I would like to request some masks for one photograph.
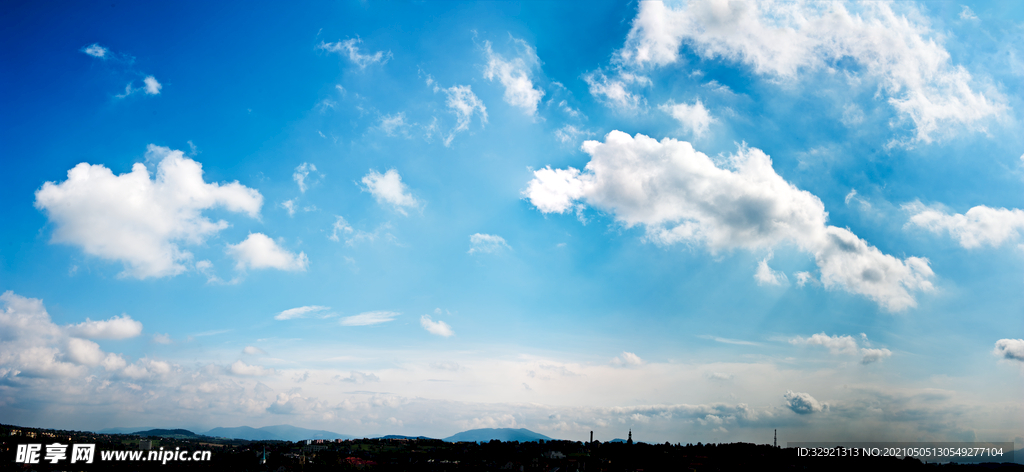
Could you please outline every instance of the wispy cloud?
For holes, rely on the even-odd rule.
[[[329,310],[331,307],[314,305],[312,306],[305,306],[288,309],[281,312],[274,316],[274,320],[285,320],[301,318],[305,318]]]
[[[397,312],[385,311],[374,311],[370,312],[365,312],[360,314],[347,317],[341,319],[340,324],[344,326],[365,326],[389,322],[401,314]]]
[[[470,247],[468,254],[489,253],[496,253],[505,250],[511,250],[505,239],[497,235],[475,233],[470,236]]]
[[[331,43],[322,42],[316,47],[329,52],[336,53],[347,58],[361,69],[365,69],[368,66],[374,64],[385,65],[393,56],[391,51],[379,51],[369,54],[365,54],[361,53],[357,45],[363,42],[359,37]]]

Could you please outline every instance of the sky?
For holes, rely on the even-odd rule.
[[[632,438],[647,442],[771,442],[775,428],[781,441],[1024,441],[1024,6],[1019,2],[705,2],[307,2],[3,3],[0,26],[0,423],[84,431],[120,427],[207,428],[287,424],[359,436],[394,434],[445,437],[466,429],[510,427],[570,440]]]

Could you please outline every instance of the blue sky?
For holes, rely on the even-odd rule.
[[[1017,2],[742,4],[713,1],[681,3],[312,3],[301,6],[216,3],[5,5],[0,71],[2,162],[0,256],[0,422],[52,428],[265,426],[284,423],[357,435],[404,434],[440,437],[478,427],[524,427],[553,437],[613,439],[632,427],[636,439],[655,442],[768,441],[775,427],[786,440],[1024,440],[1024,137],[1021,133],[1024,9]]]

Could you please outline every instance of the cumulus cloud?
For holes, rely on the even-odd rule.
[[[230,366],[230,372],[235,375],[242,376],[265,376],[274,373],[274,369],[267,369],[261,366],[253,365],[249,365],[240,360],[238,360]]]
[[[800,414],[810,414],[824,411],[828,411],[829,407],[827,403],[820,403],[809,394],[798,392],[788,391],[784,396],[788,407],[794,412]]]
[[[1024,232],[1024,210],[976,206],[970,209],[964,214],[949,214],[939,207],[927,207],[918,202],[903,205],[904,209],[912,214],[907,224],[921,227],[935,233],[946,232],[964,248],[971,249],[983,246],[997,247],[1008,241],[1019,239]]]
[[[1009,360],[1024,362],[1024,339],[1012,339],[1008,338],[999,340],[995,343],[995,347],[993,353],[999,357]]]
[[[393,56],[391,51],[380,51],[370,54],[364,54],[360,53],[358,46],[363,41],[359,38],[352,38],[347,40],[330,43],[321,42],[317,47],[328,52],[336,53],[347,58],[361,69],[365,69],[369,65],[376,64],[385,65]]]
[[[470,243],[471,247],[468,251],[469,254],[484,253],[494,253],[511,248],[503,238],[497,235],[477,233],[470,235]]]
[[[807,191],[799,190],[776,173],[768,156],[758,149],[743,147],[722,167],[687,143],[668,138],[658,141],[640,134],[632,137],[620,131],[611,131],[602,142],[586,141],[581,148],[592,157],[583,172],[573,168],[536,170],[523,195],[543,213],[565,213],[588,205],[611,215],[626,228],[640,226],[645,229],[647,240],[662,245],[682,243],[703,245],[713,253],[733,249],[762,250],[789,243],[814,256],[823,286],[866,296],[888,311],[900,311],[917,306],[914,292],[934,290],[930,279],[934,276],[927,259],[912,257],[901,260],[883,253],[846,229],[827,225],[827,213],[821,200]]]
[[[537,106],[544,95],[543,91],[535,88],[530,76],[532,70],[539,67],[540,62],[534,49],[523,40],[512,37],[512,41],[519,50],[518,56],[507,60],[502,56],[494,52],[490,41],[485,41],[485,51],[488,63],[484,73],[484,78],[492,81],[496,79],[505,87],[504,100],[508,104],[521,108],[527,114],[532,116],[536,114]]]
[[[162,89],[162,85],[156,80],[154,76],[148,76],[144,78],[144,89],[146,94],[155,95],[159,94],[161,89]]]
[[[249,355],[265,355],[266,353],[264,350],[254,346],[247,346],[243,349],[243,353]]]
[[[788,277],[782,272],[774,270],[768,265],[768,261],[773,257],[770,255],[760,261],[754,275],[755,280],[757,281],[758,285],[771,285],[780,286],[788,283]]]
[[[360,314],[347,317],[341,319],[340,324],[344,326],[365,326],[383,323],[391,321],[401,313],[386,311],[373,311],[371,312],[365,312]]]
[[[470,85],[456,85],[444,90],[447,96],[446,105],[457,117],[457,125],[444,139],[444,145],[449,146],[457,132],[468,130],[473,115],[478,113],[482,124],[487,122],[487,117],[486,108],[483,103],[472,91]]]
[[[371,373],[367,373],[352,371],[349,376],[344,378],[337,376],[338,379],[344,382],[349,382],[359,384],[363,384],[371,382],[379,382],[380,378],[376,375]]]
[[[611,360],[612,365],[630,367],[635,367],[643,365],[645,362],[637,355],[635,353],[623,351],[620,355]]]
[[[304,306],[285,310],[275,315],[274,319],[279,320],[286,320],[306,317],[317,313],[325,311],[330,309],[330,307],[324,306]]]
[[[244,241],[234,245],[228,244],[226,253],[237,260],[236,269],[244,271],[248,268],[255,269],[271,268],[288,271],[305,271],[308,265],[308,259],[303,251],[296,255],[282,248],[271,238],[261,233],[250,233]]]
[[[135,322],[128,318],[113,318],[107,322],[87,321],[78,325],[60,326],[53,323],[41,300],[19,296],[10,290],[0,295],[0,371],[0,377],[32,377],[47,378],[80,377],[86,375],[91,367],[102,367],[106,370],[121,370],[127,365],[121,355],[102,351],[98,344],[78,336],[87,335],[97,338],[119,339],[136,335]],[[141,332],[141,323],[137,329]]]
[[[68,327],[68,332],[73,336],[92,339],[124,339],[134,337],[141,334],[143,327],[141,322],[134,320],[128,315],[114,316],[108,320],[97,321],[93,321],[87,318],[85,322],[74,325]]]
[[[90,45],[83,48],[82,52],[90,56],[98,58],[103,59],[107,57],[109,53],[109,49],[102,46],[96,43]]]
[[[295,168],[293,175],[293,179],[299,187],[301,193],[304,193],[307,189],[307,180],[311,172],[317,172],[317,168],[314,164],[306,163],[304,162]]]
[[[125,376],[137,380],[147,380],[163,378],[172,373],[174,369],[170,363],[147,358],[143,358],[125,367],[122,372]]]
[[[698,98],[693,104],[681,103],[677,104],[670,101],[660,106],[659,109],[670,115],[682,125],[683,129],[696,138],[702,137],[708,130],[711,123],[716,121],[710,114],[708,110]]]
[[[879,349],[866,347],[860,347],[856,339],[851,336],[847,335],[840,336],[836,335],[829,336],[822,332],[806,338],[798,336],[789,340],[790,343],[796,345],[804,345],[821,346],[827,348],[832,355],[848,355],[861,357],[861,363],[865,365],[883,360],[893,355],[890,350],[883,348]],[[862,334],[861,337],[865,344],[868,343],[867,336]]]
[[[795,79],[801,71],[836,69],[845,59],[855,63],[860,74],[875,78],[889,102],[902,117],[913,121],[918,141],[931,142],[934,136],[952,125],[983,129],[983,119],[1000,115],[1006,106],[998,96],[987,96],[971,89],[971,76],[963,67],[951,65],[950,55],[936,39],[939,35],[917,20],[917,14],[898,15],[889,3],[869,2],[850,4],[843,2],[727,2],[723,0],[704,0],[684,3],[671,7],[661,2],[642,2],[624,46],[617,54],[616,63],[628,67],[664,66],[678,61],[680,48],[685,44],[706,59],[722,58],[746,65],[756,73],[778,79]]]
[[[145,164],[135,163],[130,173],[115,176],[111,170],[101,165],[79,164],[69,171],[67,180],[59,183],[47,182],[36,193],[35,207],[45,212],[54,227],[52,241],[81,247],[86,254],[123,263],[125,267],[120,276],[139,278],[174,276],[186,270],[185,263],[192,259],[192,254],[180,247],[181,243],[200,244],[208,237],[229,226],[224,220],[213,222],[201,214],[204,210],[220,207],[256,218],[264,200],[258,192],[235,182],[227,184],[205,183],[201,164],[187,157],[180,151],[149,144],[145,160],[158,162],[155,179],[151,179]]]
[[[420,323],[422,327],[430,333],[433,334],[444,337],[449,337],[454,335],[454,332],[448,324],[440,320],[436,321],[432,320],[431,316],[426,314],[421,316]]]
[[[412,196],[407,185],[403,183],[399,174],[396,169],[390,169],[383,174],[371,169],[361,181],[365,185],[364,190],[370,192],[379,204],[388,204],[401,214],[406,215],[406,209],[416,209],[422,203]]]

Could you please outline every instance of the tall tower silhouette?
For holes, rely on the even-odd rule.
[[[633,442],[631,435],[631,430],[630,428],[628,438],[626,444],[630,445],[634,443]]]

